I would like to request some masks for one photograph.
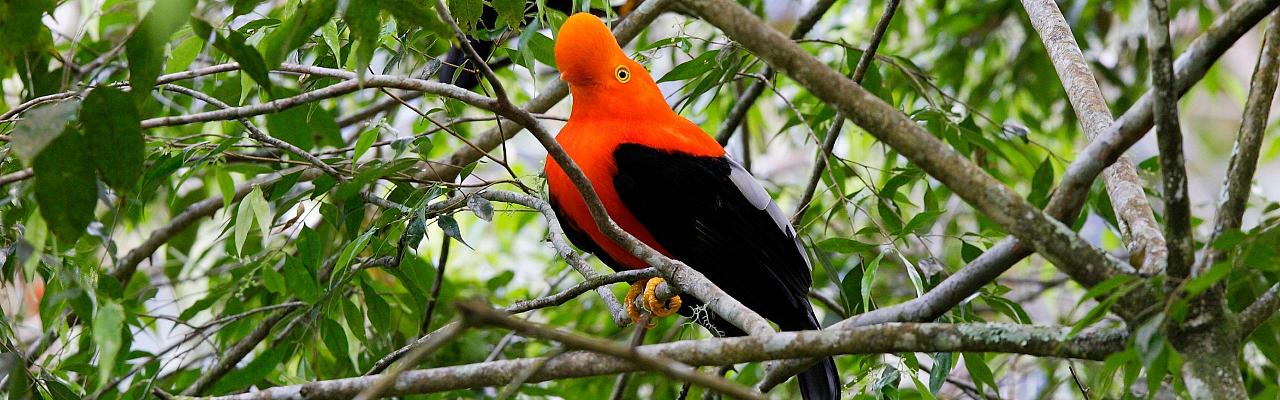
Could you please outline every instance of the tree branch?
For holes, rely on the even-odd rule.
[[[1074,37],[1073,32],[1053,0],[1022,0],[1029,18],[1039,35],[1085,132],[1090,140],[1095,139],[1113,125],[1114,121],[1100,88]],[[1122,234],[1126,239],[1131,257],[1131,263],[1146,275],[1163,272],[1166,257],[1165,240],[1157,223],[1133,163],[1127,156],[1121,155],[1117,161],[1105,170],[1104,179]]]
[[[1128,335],[1122,328],[1079,333],[1072,338],[1069,327],[1047,327],[1010,324],[904,324],[894,323],[840,330],[778,332],[767,336],[751,336],[681,341],[635,347],[635,354],[667,358],[692,366],[716,366],[767,360],[806,357],[825,357],[844,354],[877,354],[907,352],[996,352],[1055,357],[1101,360],[1110,354],[1123,350]],[[559,355],[553,359],[537,358],[505,360],[404,372],[384,395],[404,395],[504,385],[535,365],[542,364],[541,369],[527,378],[530,383],[578,377],[607,375],[645,370],[639,365],[615,357],[589,352],[576,351]],[[313,382],[297,385],[274,387],[255,392],[214,398],[219,400],[320,399],[350,398],[380,378],[376,375]]]
[[[1203,259],[1197,268],[1197,272],[1205,271],[1224,258],[1225,253],[1212,245],[1224,233],[1241,227],[1242,217],[1246,208],[1253,176],[1256,170],[1262,140],[1267,128],[1268,118],[1277,84],[1277,76],[1280,69],[1280,13],[1273,13],[1265,35],[1263,48],[1254,70],[1242,120],[1233,149],[1214,221],[1213,230],[1205,247]]]
[[[764,399],[762,394],[748,387],[728,381],[722,377],[698,372],[695,368],[666,357],[644,354],[636,351],[634,347],[627,347],[603,340],[579,335],[559,330],[542,325],[513,318],[486,305],[473,303],[458,303],[457,306],[464,319],[473,324],[482,324],[498,326],[515,331],[523,336],[540,338],[561,343],[571,348],[589,351],[615,357],[639,365],[644,369],[657,372],[682,381],[692,383],[735,398],[754,399]],[[644,329],[643,325],[637,329]]]
[[[307,151],[289,143],[274,137],[264,132],[245,118],[238,118],[239,122],[245,127],[251,138],[268,145],[293,154],[308,161],[340,182],[346,181],[347,177],[339,172],[330,165]],[[160,87],[164,90],[175,92],[189,96],[221,109],[228,109],[233,107],[218,99],[205,93],[177,85],[171,84],[165,84]]]
[[[354,73],[341,71],[350,74],[348,80],[329,86],[290,97],[274,100],[264,103],[184,115],[160,117],[142,121],[142,128],[147,129],[162,126],[180,125],[194,123],[236,119],[272,113],[316,101],[336,97],[364,89],[377,88],[395,88],[422,91],[456,99],[483,109],[492,109],[494,100],[454,86],[426,80],[388,75],[368,75],[361,79],[356,78]]]
[[[209,389],[220,379],[232,370],[245,357],[268,335],[273,327],[292,311],[301,306],[295,306],[278,310],[257,325],[252,331],[229,348],[212,367],[205,369],[198,379],[183,391],[182,395],[189,396],[200,395]]]
[[[1191,216],[1187,190],[1187,182],[1180,124],[1178,118],[1177,99],[1172,59],[1172,49],[1168,26],[1168,0],[1149,0],[1148,5],[1148,25],[1147,40],[1152,72],[1152,83],[1154,96],[1153,111],[1155,119],[1165,205],[1165,231],[1167,243],[1167,269],[1170,275],[1177,278],[1187,278],[1194,259],[1194,239],[1191,233],[1190,220]]]
[[[1280,284],[1274,284],[1267,291],[1238,315],[1240,338],[1242,342],[1255,330],[1268,319],[1276,314],[1280,309]]]

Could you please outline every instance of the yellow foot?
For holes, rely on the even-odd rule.
[[[682,299],[677,295],[672,297],[664,301],[658,299],[656,293],[657,287],[666,281],[662,278],[656,277],[648,280],[645,284],[644,297],[645,305],[655,317],[665,317],[676,313],[682,305]]]

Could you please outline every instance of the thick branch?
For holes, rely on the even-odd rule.
[[[1082,151],[1067,169],[1056,193],[1066,193],[1056,205],[1052,199],[1046,211],[1057,207],[1066,210],[1076,210],[1065,214],[1075,214],[1084,202],[1089,187],[1102,169],[1114,162],[1152,127],[1153,121],[1152,105],[1154,95],[1150,90],[1116,121],[1106,133],[1099,136]],[[1280,0],[1246,0],[1232,6],[1226,14],[1217,18],[1205,33],[1195,39],[1175,62],[1175,94],[1180,97],[1205,75],[1214,62],[1243,35],[1280,4]],[[1053,200],[1060,199],[1056,194]]]
[[[1085,132],[1090,139],[1095,139],[1115,123],[1095,78],[1079,47],[1069,26],[1053,0],[1023,0],[1023,4],[1033,25],[1039,34],[1065,90]],[[1165,240],[1155,220],[1152,210],[1132,162],[1127,156],[1121,155],[1117,161],[1105,170],[1104,180],[1123,235],[1127,241],[1131,257],[1132,264],[1146,274],[1163,272],[1166,257]]]
[[[1240,338],[1242,342],[1260,325],[1280,311],[1280,284],[1275,284],[1268,289],[1263,295],[1247,308],[1238,315]]]
[[[1168,0],[1150,0],[1148,10],[1148,48],[1151,61],[1153,91],[1154,95],[1153,111],[1155,118],[1165,205],[1165,231],[1167,242],[1167,269],[1170,275],[1176,277],[1187,277],[1194,257],[1194,248],[1190,225],[1190,212],[1181,129],[1178,118],[1177,101],[1179,97],[1175,91],[1174,73],[1172,63],[1172,49],[1168,26]]]
[[[1069,335],[1070,328],[1033,326],[1010,324],[883,324],[846,330],[780,332],[766,336],[752,336],[682,341],[636,347],[636,353],[667,358],[693,366],[716,366],[776,359],[807,357],[824,357],[843,354],[874,354],[908,352],[1000,352],[1042,356],[1101,360],[1111,353],[1123,350],[1127,335],[1123,330],[1113,329]],[[385,395],[426,393],[504,385],[539,363],[540,367],[526,382],[539,382],[578,377],[606,375],[644,370],[641,366],[615,357],[587,352],[569,352],[548,360],[541,358],[507,360],[404,372]],[[350,398],[377,380],[379,375],[314,382],[298,385],[275,387],[256,392],[219,397],[224,400],[277,399],[335,399]]]

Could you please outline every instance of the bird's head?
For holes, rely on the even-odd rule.
[[[610,31],[599,18],[588,13],[578,13],[569,17],[561,26],[555,45],[555,57],[562,79],[567,82],[576,98],[590,97],[595,99],[597,94],[606,94],[610,97],[651,100],[656,99],[665,108],[666,104],[651,75],[638,63],[628,57],[621,48]]]

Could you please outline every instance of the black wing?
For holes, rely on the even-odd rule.
[[[559,205],[556,197],[553,193],[550,197],[550,204],[557,217],[563,231],[571,244],[583,251],[593,254],[605,264],[616,272],[624,271],[627,269],[612,258],[596,243],[591,239],[589,235],[568,218]]]
[[[613,152],[618,169],[613,183],[624,203],[641,223],[671,255],[702,273],[727,293],[786,330],[817,329],[818,325],[806,297],[811,283],[810,268],[794,230],[768,194],[750,174],[727,157],[700,157],[656,149],[636,144],[623,144]]]

